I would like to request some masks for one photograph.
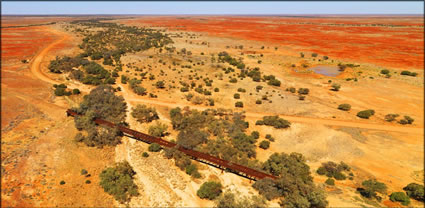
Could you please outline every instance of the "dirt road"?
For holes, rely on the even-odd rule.
[[[330,119],[320,118],[302,117],[298,116],[278,115],[281,117],[292,122],[308,123],[315,124],[333,126],[338,126],[360,128],[376,130],[399,132],[418,134],[422,135],[424,131],[422,127],[414,127],[398,126],[391,124],[386,125],[380,124],[373,124],[365,122],[355,121],[346,121]],[[69,38],[70,37],[66,34],[58,31],[54,32],[63,36],[62,38],[52,43],[41,51],[34,59],[31,65],[31,72],[39,79],[52,84],[59,84],[57,81],[53,80],[46,75],[41,69],[41,64],[44,58],[49,52],[52,48]],[[176,107],[181,107],[188,106],[194,109],[201,110],[207,109],[207,107],[185,104],[174,103],[161,101],[157,99],[141,98],[130,92],[128,92],[127,88],[119,84],[117,85],[123,90],[122,94],[126,101],[147,103],[148,104],[164,106],[173,108]],[[245,115],[252,118],[261,118],[264,116],[272,115],[273,114],[263,113],[246,112]],[[87,91],[85,89],[81,91]]]

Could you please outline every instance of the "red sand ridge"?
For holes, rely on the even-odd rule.
[[[153,26],[159,26],[188,31],[206,32],[212,35],[236,37],[251,40],[262,41],[295,47],[328,56],[360,62],[376,64],[386,67],[424,69],[424,48],[423,17],[328,17],[306,18],[274,17],[162,17],[157,17],[143,17],[135,19],[120,21],[126,24],[141,24]]]

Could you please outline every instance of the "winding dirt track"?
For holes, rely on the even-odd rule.
[[[306,123],[323,125],[347,127],[362,128],[366,129],[387,131],[408,133],[419,134],[424,135],[424,129],[421,127],[409,127],[392,125],[374,124],[369,123],[365,122],[349,121],[336,120],[332,119],[319,118],[303,117],[298,116],[278,115],[281,117],[292,122]],[[31,72],[39,79],[52,84],[59,84],[59,82],[53,80],[46,75],[41,69],[41,64],[44,58],[49,52],[52,48],[61,43],[70,37],[66,34],[58,31],[54,32],[59,35],[63,35],[62,38],[52,43],[45,48],[36,56],[31,65]],[[171,108],[188,106],[194,109],[203,110],[207,109],[207,107],[197,106],[195,105],[166,102],[155,99],[144,98],[136,97],[135,94],[127,92],[126,88],[120,84],[118,84],[121,88],[123,97],[128,101],[136,102],[140,102],[149,104],[169,107]],[[268,116],[273,114],[262,113],[246,112],[245,115],[252,118],[261,118],[264,116]]]

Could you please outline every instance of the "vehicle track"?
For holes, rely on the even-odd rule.
[[[349,121],[321,118],[316,118],[296,116],[292,116],[280,114],[279,116],[289,121],[294,122],[315,124],[333,126],[338,126],[369,129],[374,130],[409,133],[424,135],[424,131],[423,127],[414,127],[398,126],[391,124],[386,125],[382,124],[374,124],[365,122]],[[52,84],[59,84],[59,82],[53,80],[46,75],[41,69],[41,64],[44,58],[49,52],[52,48],[61,43],[69,38],[67,34],[58,31],[54,31],[54,33],[64,35],[61,39],[55,41],[42,50],[34,59],[31,64],[31,72],[39,79]],[[170,107],[172,108],[177,107],[181,107],[188,106],[194,109],[200,110],[204,110],[209,107],[198,106],[189,104],[182,104],[171,102],[161,101],[157,99],[153,99],[136,97],[133,93],[127,92],[126,88],[119,84],[122,90],[122,94],[126,101],[139,102],[155,105]],[[264,116],[276,115],[277,114],[260,113],[250,112],[246,112],[245,115],[251,118],[261,118]],[[82,91],[87,92],[85,91],[89,89],[83,89]]]

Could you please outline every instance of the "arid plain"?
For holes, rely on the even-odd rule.
[[[137,122],[130,114],[132,108],[141,103],[157,109],[160,121],[168,126],[168,134],[163,138],[169,141],[176,140],[179,132],[173,129],[169,111],[176,107],[201,110],[222,108],[245,113],[250,132],[258,131],[262,140],[268,133],[276,139],[266,149],[256,146],[256,159],[263,163],[275,152],[299,152],[305,156],[315,183],[325,190],[330,207],[403,206],[386,196],[381,202],[363,198],[356,190],[364,180],[374,178],[387,185],[387,194],[401,190],[409,183],[424,183],[424,18],[408,16],[322,16],[318,17],[172,16],[109,16],[99,21],[154,29],[169,36],[173,42],[167,46],[175,50],[165,50],[154,48],[121,55],[122,70],[118,72],[119,76],[138,77],[142,71],[155,78],[144,79],[141,85],[152,95],[141,96],[135,93],[130,85],[118,80],[110,86],[121,89],[115,93],[124,97],[128,108],[126,121],[132,129],[147,133],[150,124]],[[74,126],[74,120],[66,115],[66,109],[77,106],[94,87],[70,78],[69,73],[51,73],[48,68],[51,61],[57,57],[78,55],[82,50],[80,45],[84,40],[84,30],[97,31],[71,22],[101,17],[24,17],[2,16],[1,41],[1,112],[2,206],[57,206],[62,207],[91,206],[123,206],[99,186],[99,174],[107,167],[126,159],[136,172],[135,184],[139,187],[139,195],[131,199],[129,206],[171,206],[210,207],[214,205],[213,201],[198,198],[196,192],[204,181],[220,181],[225,190],[237,191],[246,196],[258,194],[249,180],[204,164],[196,162],[202,178],[193,178],[175,166],[173,161],[164,157],[162,152],[150,152],[147,158],[141,156],[150,145],[124,137],[119,145],[100,148],[86,146],[73,140],[78,131]],[[263,74],[272,75],[280,81],[279,85],[239,78],[236,73],[240,70],[229,64],[216,61],[222,51],[251,69],[258,67]],[[327,177],[315,171],[326,161],[343,162],[350,165],[354,178],[336,181],[334,187],[324,183]],[[280,129],[255,123],[264,117],[276,115],[291,122],[290,128]],[[63,84],[72,89],[77,87],[82,94],[69,96],[55,96],[53,84]],[[191,89],[187,92],[181,89],[179,82],[202,84],[210,93],[199,93]],[[359,118],[357,112],[373,108],[374,113],[369,119]],[[290,88],[309,88],[309,94],[291,92]],[[399,121],[406,115],[415,121],[407,125]],[[351,104],[348,112],[337,108],[341,104]],[[279,207],[278,200],[267,201],[267,206]],[[424,203],[412,199],[410,205],[423,207]],[[388,121],[388,114],[400,114],[394,121]],[[204,77],[213,80],[212,86],[205,86]],[[86,169],[91,176],[81,175],[81,169]],[[325,71],[313,71],[314,67],[325,67]],[[112,72],[115,67],[104,65],[105,69]],[[157,87],[157,81],[162,81],[165,87]],[[236,107],[235,102],[243,102],[243,107]],[[416,76],[404,75],[403,71],[408,71]],[[329,74],[332,67],[340,69]],[[334,83],[341,87],[335,91]]]

